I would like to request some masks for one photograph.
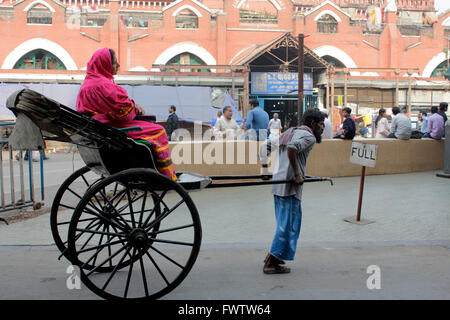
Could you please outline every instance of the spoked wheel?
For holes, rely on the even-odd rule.
[[[67,237],[70,222],[76,207],[84,195],[91,186],[103,178],[91,171],[89,167],[85,166],[76,171],[66,179],[57,192],[52,205],[50,219],[51,229],[55,243],[61,252],[61,256],[65,256],[69,260],[67,245]],[[119,196],[123,196],[124,191],[117,182],[111,188],[102,192],[108,200]],[[96,230],[101,230],[106,229],[102,222],[94,221],[96,219],[90,219],[88,225]],[[96,269],[96,272],[107,272],[112,270],[115,266],[103,266]],[[97,196],[89,206],[92,207],[105,201]],[[94,266],[88,263],[83,265],[85,269],[91,270]],[[129,260],[126,260],[121,266],[126,266]],[[156,211],[157,216],[160,212],[159,206]]]
[[[56,193],[51,209],[50,220],[51,231],[56,245],[62,254],[68,259],[67,248],[67,236],[69,225],[73,212],[87,190],[91,185],[100,180],[99,176],[92,172],[89,167],[85,166],[75,171],[65,180]]]
[[[198,255],[201,241],[201,226],[197,209],[187,192],[177,183],[151,169],[129,169],[106,178],[91,187],[77,206],[70,224],[68,236],[68,252],[72,263],[80,267],[80,276],[83,283],[96,294],[107,299],[156,299],[170,292],[180,284],[190,271]],[[117,182],[122,186],[123,193],[112,198],[105,197],[105,190],[112,189]],[[112,269],[107,272],[98,273],[99,268],[108,266]],[[89,270],[84,266],[88,264],[93,267]],[[161,210],[159,216],[157,213],[159,206]],[[96,199],[100,200],[94,207]]]

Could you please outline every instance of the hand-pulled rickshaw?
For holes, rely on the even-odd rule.
[[[270,176],[253,175],[241,176],[221,176],[207,177],[192,173],[177,173],[178,181],[174,181],[155,170],[153,151],[150,146],[127,137],[126,130],[139,130],[139,128],[116,129],[75,111],[32,90],[26,89],[15,92],[8,98],[7,106],[16,116],[16,126],[9,139],[11,147],[19,150],[44,148],[44,139],[75,144],[86,166],[74,171],[61,185],[56,194],[51,208],[50,223],[54,241],[63,256],[73,265],[79,267],[79,275],[82,283],[99,296],[108,299],[157,299],[167,294],[179,285],[191,270],[199,253],[202,235],[201,223],[197,209],[187,190],[200,190],[206,188],[247,186],[291,182],[270,180]],[[306,177],[304,182],[321,181],[332,181],[328,178]],[[232,182],[212,183],[219,180],[235,180]],[[77,201],[67,202],[68,195]],[[258,181],[241,181],[244,179],[253,179]]]

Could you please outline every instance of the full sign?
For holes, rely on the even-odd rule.
[[[374,144],[369,144],[358,142],[352,142],[350,156],[350,162],[356,164],[360,165],[374,168],[376,164],[376,159],[377,155],[378,145]]]

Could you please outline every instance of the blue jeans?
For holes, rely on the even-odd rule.
[[[431,136],[431,134],[427,132],[428,133],[425,133],[422,137],[422,139],[427,138],[431,138],[436,140],[440,140],[441,139],[437,139]]]
[[[298,240],[300,233],[302,216],[301,201],[292,196],[282,197],[274,195],[275,213],[277,223],[277,227],[270,251],[271,254],[276,257],[283,260],[293,260],[295,255]]]

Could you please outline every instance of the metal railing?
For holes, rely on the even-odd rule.
[[[20,209],[31,206],[35,209],[41,208],[45,196],[44,189],[43,160],[43,153],[40,152],[39,166],[40,174],[40,180],[41,202],[38,203],[35,191],[34,174],[34,169],[32,151],[28,150],[20,150],[14,155],[14,150],[11,149],[8,143],[8,137],[0,137],[0,213],[11,210]],[[6,122],[0,122],[0,128],[13,127],[16,123]],[[28,162],[28,186],[26,186],[25,179],[25,167],[24,162]],[[19,185],[16,187],[16,182],[15,171],[17,168],[19,172]],[[24,160],[23,156],[28,153],[28,160]],[[29,197],[27,197],[26,188],[29,190]],[[18,168],[14,161],[16,159],[18,163]],[[5,170],[4,161],[6,164],[6,168],[10,168]],[[9,172],[9,180],[7,176],[8,170]],[[7,156],[3,155],[6,150]],[[0,219],[5,222],[5,219]]]

